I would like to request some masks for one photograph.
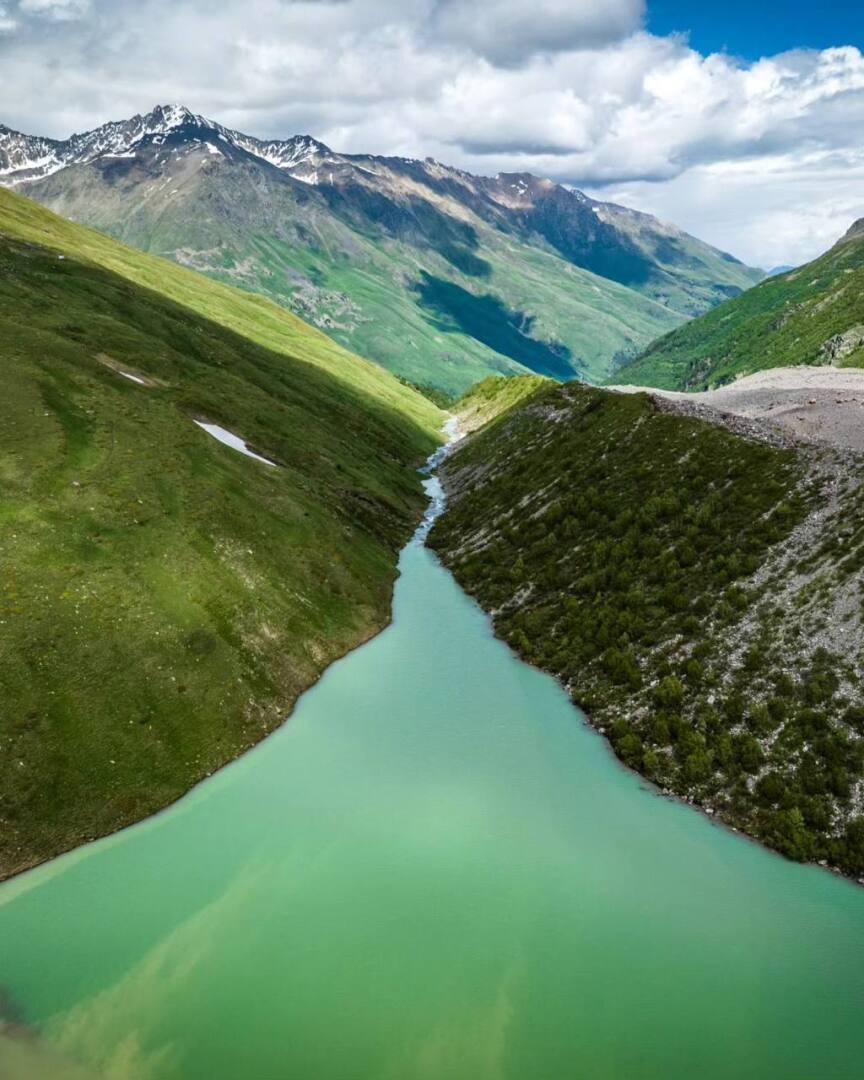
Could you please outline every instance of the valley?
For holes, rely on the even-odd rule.
[[[666,223],[526,173],[479,177],[434,161],[340,154],[306,135],[275,142],[255,139],[178,106],[160,106],[149,113],[61,141],[36,138],[0,127],[0,180],[67,217],[99,229],[132,246],[161,255],[290,308],[347,347],[416,384],[458,394],[489,374],[535,373],[561,379],[604,380],[652,340],[759,280],[763,274]]]
[[[423,543],[425,523],[401,552],[392,626],[333,666],[300,701],[289,723],[162,815],[36,869],[0,888],[0,933],[4,957],[0,1011],[0,1069],[21,1080],[231,1080],[239,1076],[488,1080],[616,1075],[638,1080],[697,1075],[704,1080],[752,1074],[763,1080],[854,1080],[864,1046],[859,1004],[864,987],[860,953],[864,892],[823,872],[778,858],[657,793],[615,760],[552,679],[522,663],[493,634],[488,620]],[[440,514],[440,492],[433,478],[426,486]]]
[[[174,260],[155,259],[2,192],[13,421],[7,430],[9,511],[23,554],[10,559],[5,613],[12,778],[3,806],[10,822],[5,874],[152,812],[271,730],[330,661],[384,626],[394,557],[421,505],[413,469],[438,438],[445,415],[433,402],[469,386],[454,408],[468,441],[441,470],[452,505],[430,540],[462,585],[494,614],[496,631],[524,657],[558,677],[629,766],[788,855],[864,874],[860,675],[864,658],[858,525],[863,388],[859,375],[832,367],[776,367],[787,339],[816,359],[854,365],[859,227],[810,267],[779,274],[699,316],[758,275],[653,219],[525,175],[479,178],[436,163],[339,155],[307,136],[266,144],[172,105],[59,143],[0,130],[2,175],[20,192]],[[579,367],[564,340],[534,337],[537,321],[483,289],[510,273],[524,300],[541,267],[559,260],[555,316],[580,320],[595,349],[605,350],[610,317],[632,334],[624,351]],[[151,744],[151,767],[129,787],[144,735],[97,716],[83,739],[80,718],[93,688],[146,638],[139,693],[133,677],[128,699]],[[660,385],[586,385],[615,369],[661,311],[674,321],[696,315],[619,371]],[[461,335],[452,359],[431,364],[409,329],[420,324],[438,336]],[[400,277],[414,308],[393,306],[392,287],[408,249],[416,277]],[[741,350],[762,332],[781,336],[763,347],[755,375]],[[358,343],[399,378],[345,351],[333,338]],[[281,291],[283,257],[312,274]],[[32,459],[28,425],[42,407],[41,459]],[[368,284],[382,271],[390,283],[377,308],[356,273]],[[110,628],[123,628],[124,649],[94,647]],[[726,360],[693,360],[699,348],[717,350],[724,333]],[[398,363],[381,356],[369,333],[399,349]],[[105,756],[96,766],[88,760],[95,739]],[[284,307],[300,309],[320,330],[290,315]],[[580,310],[582,284],[598,295]],[[195,427],[221,448],[192,441]],[[260,498],[266,516],[244,514]],[[333,288],[338,263],[346,292]],[[636,329],[635,312],[654,313]]]
[[[7,427],[9,514],[22,553],[9,560],[5,620],[11,781],[2,806],[10,823],[5,874],[152,812],[280,724],[296,697],[332,659],[384,626],[394,557],[421,505],[412,470],[438,438],[445,414],[403,375],[399,381],[267,300],[133,250],[1,191],[7,278],[4,290],[14,422]],[[566,370],[519,376],[508,370],[476,382],[454,407],[463,433],[476,433],[441,470],[453,504],[430,540],[462,585],[494,614],[496,630],[527,659],[560,678],[629,766],[796,859],[828,861],[848,873],[861,873],[862,754],[858,699],[863,652],[858,516],[863,386],[857,373],[832,367],[772,368],[703,393],[624,385],[594,391],[583,382],[558,385]],[[13,174],[27,194],[74,169],[99,170],[131,140],[134,176],[165,153],[188,169],[206,122],[179,110],[140,120],[133,132],[123,125],[35,178]],[[304,188],[327,150],[310,139],[264,147],[217,127],[222,152],[250,185],[249,155]],[[140,695],[132,678],[129,732],[98,710],[85,738],[79,717],[111,666],[124,679],[143,640]],[[658,342],[655,349],[730,322],[805,270],[773,278]],[[825,288],[858,252],[855,228],[826,258]],[[815,308],[846,320],[845,290]],[[29,426],[41,406],[44,434],[35,460]],[[459,291],[440,282],[428,294],[446,308]],[[129,786],[147,734],[151,766]],[[124,649],[93,645],[122,627]],[[652,350],[622,370],[626,377],[646,370]],[[223,471],[197,476],[215,453]],[[266,517],[243,514],[260,498]],[[212,446],[192,441],[195,425]],[[25,674],[38,669],[37,691]]]
[[[848,0],[819,5],[688,4],[681,0],[423,0],[218,0],[0,0],[0,859],[0,1080],[860,1080],[864,1058],[864,394],[864,24]]]

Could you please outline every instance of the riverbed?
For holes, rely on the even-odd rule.
[[[8,1020],[0,1042],[0,1077],[127,1080],[779,1080],[858,1080],[864,1058],[864,891],[826,872],[789,863],[657,794],[620,765],[551,679],[521,663],[492,635],[488,620],[423,545],[421,532],[402,553],[391,627],[328,670],[281,730],[163,814],[24,875],[0,887],[0,1005]]]

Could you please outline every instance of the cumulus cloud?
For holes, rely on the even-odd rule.
[[[558,52],[604,45],[619,40],[640,28],[644,14],[644,0],[607,0],[602,5],[593,0],[534,0],[529,5],[520,0],[485,0],[481,3],[467,3],[463,0],[441,0],[433,13],[432,31],[495,62],[507,65],[518,63],[539,52]]]
[[[702,56],[679,37],[658,37],[641,30],[643,0],[533,0],[483,0],[203,0],[22,0],[13,16],[1,16],[18,25],[0,37],[0,121],[29,132],[60,136],[176,100],[244,131],[267,137],[310,132],[339,150],[433,157],[481,173],[528,170],[628,201],[672,219],[751,262],[790,262],[813,255],[864,210],[856,134],[864,122],[864,56],[854,47],[787,53],[746,64],[726,55]]]

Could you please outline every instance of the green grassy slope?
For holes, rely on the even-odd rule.
[[[267,301],[224,287],[56,218],[31,202],[0,191],[0,743],[0,876],[7,875],[162,807],[278,725],[299,695],[328,663],[381,628],[387,620],[396,558],[424,503],[414,468],[435,445],[442,415],[428,400]],[[271,468],[220,444],[192,422],[196,418],[221,424],[279,465]]]
[[[727,383],[737,376],[772,367],[803,364],[839,363],[843,366],[864,366],[864,235],[852,229],[849,236],[813,263],[784,274],[775,276],[654,342],[643,354],[616,373],[615,381],[673,389],[699,390]]]
[[[453,404],[452,411],[460,418],[460,425],[463,430],[472,431],[506,414],[546,388],[550,386],[550,380],[537,376],[505,377],[491,376],[475,385],[464,395]]]
[[[208,278],[158,257],[150,257],[115,241],[94,229],[83,227],[44,210],[30,200],[0,189],[3,235],[41,245],[65,256],[93,263],[134,283],[164,294],[199,315],[237,333],[259,345],[315,366],[357,391],[361,389],[371,402],[406,417],[411,423],[431,431],[437,423],[437,413],[422,396],[405,391],[404,387],[377,365],[345,350],[302,320],[261,296],[211,282]]]
[[[647,395],[618,395],[573,384],[549,389],[467,440],[441,468],[450,503],[429,539],[459,581],[494,617],[495,629],[524,659],[558,676],[629,766],[796,859],[826,859],[849,873],[864,873],[864,825],[860,797],[864,765],[864,692],[859,674],[864,658],[857,624],[864,559],[864,510],[859,463],[840,513],[831,517],[819,495],[820,476],[837,485],[845,470],[829,453],[814,474],[814,458],[734,435],[729,430],[658,407]],[[791,537],[818,507],[809,546]],[[825,634],[838,625],[843,647],[827,649]]]

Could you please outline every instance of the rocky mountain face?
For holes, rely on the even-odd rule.
[[[271,298],[297,312],[338,340],[415,382],[455,391],[490,373],[534,372],[557,378],[602,379],[657,336],[753,284],[762,275],[672,226],[525,173],[481,178],[434,161],[338,154],[309,136],[267,141],[246,136],[175,104],[60,141],[27,136],[0,127],[0,180],[64,215],[107,232],[124,241]]]
[[[805,364],[864,368],[864,219],[857,221],[830,251],[807,265],[771,277],[753,289],[717,307],[653,343],[646,351],[618,372],[615,382],[652,386],[667,389],[700,390],[721,386],[739,377],[765,369]]]
[[[864,218],[862,218],[853,223],[853,224],[841,240],[841,242],[858,239],[864,237]]]
[[[43,178],[72,165],[86,164],[101,159],[134,159],[148,149],[166,145],[177,146],[212,139],[246,151],[281,168],[294,168],[310,155],[327,149],[313,139],[301,136],[282,142],[262,142],[232,131],[179,105],[163,105],[144,116],[137,116],[125,121],[111,122],[89,132],[73,135],[65,141],[23,135],[0,124],[0,175],[7,186],[17,186]]]

